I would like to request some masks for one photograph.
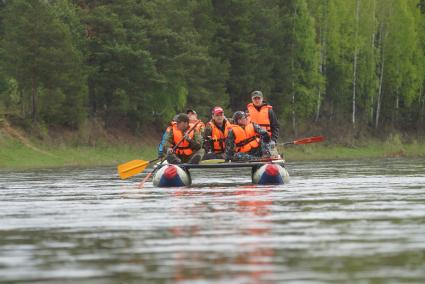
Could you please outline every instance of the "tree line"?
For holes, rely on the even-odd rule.
[[[293,135],[313,129],[349,129],[355,133],[363,131],[386,133],[393,131],[423,131],[425,110],[425,15],[424,0],[146,0],[2,0],[0,4],[0,112],[14,114],[32,122],[76,128],[89,119],[99,119],[107,127],[127,127],[137,132],[147,125],[164,126],[174,115],[188,107],[194,108],[206,118],[214,105],[224,106],[228,115],[233,111],[244,109],[250,100],[249,91],[260,89],[279,117],[284,133]]]

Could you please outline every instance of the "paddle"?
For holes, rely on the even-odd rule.
[[[156,167],[149,173],[145,176],[145,177],[140,183],[138,187],[139,188],[143,188],[145,183],[152,175],[156,170],[158,167],[158,165],[156,165]],[[159,164],[160,166],[163,162],[162,160],[161,163]]]
[[[296,145],[301,144],[305,144],[312,143],[321,142],[325,140],[325,137],[321,136],[313,136],[315,137],[310,137],[297,140],[289,142],[285,142],[285,143],[279,145],[292,145],[292,144]]]
[[[142,189],[144,185],[147,180],[158,170],[165,160],[165,156],[161,161],[156,167],[156,168],[147,175],[146,176],[141,182],[138,187]],[[173,147],[172,151],[175,152],[175,151],[180,144],[184,141],[186,135],[190,134],[196,127],[201,121],[199,119],[191,128],[187,130],[180,141]]]
[[[150,164],[160,159],[161,158],[157,158],[155,159],[150,161],[138,160],[133,160],[117,166],[118,173],[121,179],[126,179],[135,175],[141,172]]]

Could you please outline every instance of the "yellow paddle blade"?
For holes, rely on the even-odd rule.
[[[212,164],[223,163],[226,161],[223,159],[210,159],[206,160],[203,160],[199,163],[202,164]]]
[[[117,170],[118,168],[118,173],[121,179],[126,179],[135,175],[141,172],[149,165],[149,161],[139,160],[133,160],[126,163],[119,165],[118,164]]]

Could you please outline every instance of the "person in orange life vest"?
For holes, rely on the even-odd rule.
[[[188,109],[186,112],[189,118],[189,126],[193,126],[199,119],[198,119],[196,111],[192,109]],[[200,123],[197,124],[197,130],[202,134],[204,130],[205,126],[205,125],[201,120]]]
[[[177,116],[176,120],[176,124],[171,128],[166,141],[164,148],[167,149],[167,154],[166,158],[169,164],[173,164],[190,163],[195,164],[199,163],[202,158],[204,153],[204,149],[201,149],[202,145],[202,140],[201,135],[196,128],[186,135],[186,131],[190,130],[189,123],[189,118],[187,114],[182,113]],[[179,143],[183,139],[184,139],[182,143],[173,152],[173,147]]]
[[[165,154],[164,151],[165,150],[164,147],[165,141],[166,143],[167,136],[174,124],[176,124],[176,121],[177,115],[175,115],[172,120],[169,124],[166,129],[163,133],[161,141],[159,145],[158,146],[158,158],[163,158]]]
[[[238,160],[243,161],[257,159],[260,157],[270,157],[269,149],[268,145],[271,139],[267,132],[257,124],[252,122],[248,122],[246,112],[238,111],[233,114],[233,124],[228,132],[228,136],[225,143],[226,147],[225,151],[226,155],[226,160]]]
[[[262,92],[257,90],[250,93],[251,98],[252,102],[247,105],[247,112],[249,115],[251,121],[258,124],[267,131],[271,138],[270,146],[270,151],[273,156],[280,156],[276,148],[276,144],[279,137],[279,125],[277,117],[273,110],[271,105],[268,104],[264,101]]]
[[[272,142],[276,143],[279,137],[279,125],[277,117],[273,110],[271,105],[268,104],[264,101],[262,91],[254,91],[250,93],[252,102],[247,105],[247,111],[249,114],[251,121],[258,124],[267,131],[271,138]]]
[[[224,117],[224,111],[221,107],[217,106],[212,109],[212,119],[206,124],[205,129],[203,135],[204,142],[203,147],[206,153],[203,160],[212,159],[225,159],[225,141],[227,137],[228,131],[231,125],[229,121]]]

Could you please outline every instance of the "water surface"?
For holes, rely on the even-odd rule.
[[[425,283],[425,164],[424,160],[388,159],[382,160],[287,163],[292,182],[281,186],[251,186],[248,169],[201,172],[197,170],[192,172],[194,183],[190,188],[170,189],[153,188],[150,182],[142,189],[136,188],[143,175],[124,181],[118,180],[114,168],[79,169],[56,169],[33,172],[0,172],[0,282],[69,283],[273,283]]]

